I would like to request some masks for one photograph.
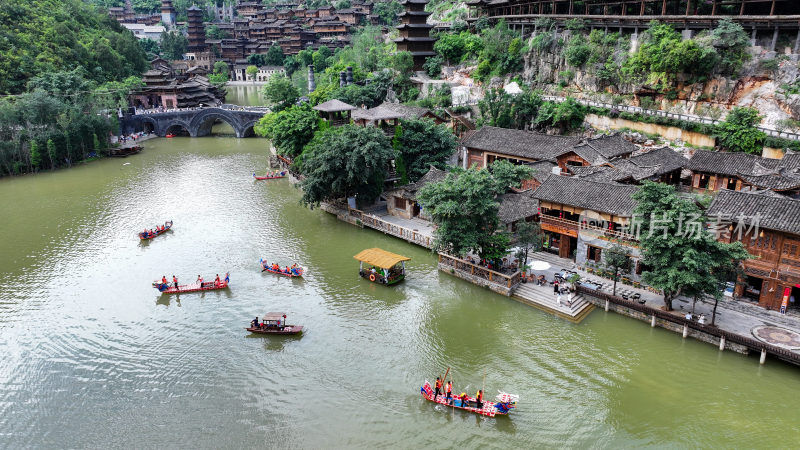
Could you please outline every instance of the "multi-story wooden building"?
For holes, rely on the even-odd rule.
[[[436,39],[430,37],[430,30],[434,26],[427,24],[427,18],[431,13],[425,11],[425,6],[429,0],[403,0],[401,3],[406,10],[400,15],[401,24],[396,27],[399,31],[400,37],[394,40],[397,46],[397,51],[407,51],[412,54],[414,62],[414,70],[421,70],[426,58],[437,55],[433,50],[433,46]]]
[[[709,208],[708,213],[711,218],[719,217],[721,222],[730,224],[722,233],[720,239],[726,242],[741,241],[750,253],[757,258],[743,262],[744,275],[734,289],[734,297],[755,302],[768,309],[780,310],[785,297],[789,307],[798,308],[800,300],[800,200],[792,199],[769,191],[753,192],[745,192],[722,189],[717,194]]]
[[[686,168],[693,172],[689,187],[696,191],[717,191],[721,189],[739,190],[767,189],[795,198],[800,197],[800,153],[788,151],[782,159],[773,159],[742,153],[719,152],[709,151],[697,151],[690,160]]]

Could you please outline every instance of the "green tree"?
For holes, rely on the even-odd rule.
[[[46,143],[47,154],[50,160],[51,168],[55,168],[58,160],[57,155],[56,147],[54,142],[52,139],[48,139]]]
[[[138,42],[141,47],[143,51],[149,55],[159,55],[161,51],[160,45],[157,41],[147,38],[138,40]]]
[[[492,163],[490,167],[491,172],[496,184],[495,191],[497,195],[504,194],[511,188],[520,188],[523,180],[530,179],[533,174],[533,169],[524,165],[516,165],[504,159],[499,159]]]
[[[286,73],[287,77],[291,78],[294,73],[299,70],[301,65],[299,60],[293,55],[287,55],[284,60],[283,66]]]
[[[488,259],[493,260],[505,253],[509,240],[507,235],[495,236],[499,222],[498,215],[499,205],[496,199],[496,182],[487,169],[455,169],[442,181],[425,185],[418,193],[418,201],[428,212],[436,225],[434,249],[463,257],[468,252],[473,251]]]
[[[613,283],[613,288],[612,295],[616,295],[616,286],[617,282],[621,276],[630,273],[631,269],[631,261],[628,255],[628,251],[623,245],[615,244],[602,251],[603,257],[603,261],[607,269],[612,273]]]
[[[373,14],[379,16],[381,22],[385,25],[394,25],[397,21],[398,16],[403,10],[403,6],[396,0],[390,0],[388,1],[378,2],[374,5]]]
[[[313,55],[314,51],[310,49],[304,49],[298,53],[297,57],[303,66],[308,66],[313,64]]]
[[[30,155],[30,163],[34,171],[38,170],[41,166],[42,158],[38,143],[35,139],[30,142],[30,147],[29,151]]]
[[[279,111],[288,108],[296,103],[300,96],[300,92],[294,85],[291,80],[282,74],[273,74],[263,88],[262,93],[263,97],[272,103],[274,111]]]
[[[273,44],[267,52],[264,60],[266,65],[275,66],[283,66],[285,56],[282,49],[279,45]]]
[[[632,197],[637,203],[634,211],[635,227],[641,229],[640,246],[643,256],[643,263],[650,269],[641,273],[644,283],[662,291],[666,310],[672,310],[672,302],[677,296],[700,297],[707,295],[720,296],[719,286],[720,279],[740,265],[741,261],[752,257],[740,242],[729,244],[718,241],[713,234],[707,231],[708,219],[698,205],[691,200],[677,196],[674,186],[646,181]],[[689,224],[688,219],[695,223]]]
[[[208,75],[209,81],[216,85],[224,85],[229,79],[229,67],[227,63],[223,61],[218,61],[214,63],[213,69],[213,73]]]
[[[323,45],[318,48],[318,50],[313,52],[312,56],[312,60],[315,67],[315,71],[319,72],[323,72],[328,66],[327,59],[333,54],[328,47]]]
[[[304,148],[311,140],[320,128],[320,118],[317,112],[311,109],[310,105],[304,104],[290,107],[281,111],[270,113],[261,119],[254,129],[257,135],[270,139],[276,148],[278,153],[291,158],[295,158],[301,154]]]
[[[434,78],[438,78],[441,74],[443,61],[441,57],[437,56],[428,57],[423,65],[423,68],[430,77]]]
[[[181,33],[172,31],[174,32],[162,32],[160,43],[163,57],[170,60],[178,60],[183,59],[183,54],[188,51],[188,39]]]
[[[456,151],[457,139],[445,125],[436,125],[434,121],[428,118],[422,119],[401,119],[401,132],[398,138],[398,148],[403,160],[409,180],[413,183],[427,173],[431,165],[443,170],[446,168],[448,158]]]
[[[215,25],[211,25],[206,28],[206,38],[216,40],[226,39],[230,37],[227,31],[219,28],[219,26]]]
[[[505,128],[512,128],[514,123],[512,115],[512,97],[505,90],[498,88],[489,88],[486,91],[483,99],[479,101],[478,106],[481,116],[481,122],[486,125]]]
[[[719,146],[730,151],[758,154],[763,150],[763,144],[767,134],[757,128],[762,119],[759,115],[757,109],[753,108],[736,107],[729,112],[724,122],[717,125],[715,135]]]
[[[573,98],[570,97],[561,102],[544,102],[539,110],[535,121],[538,126],[552,126],[560,129],[562,133],[578,128],[583,123],[586,113],[586,107],[578,102]]]
[[[255,77],[259,70],[257,66],[252,65],[248,65],[246,69],[246,73],[249,78],[255,82]]]
[[[306,205],[313,206],[325,201],[355,196],[359,205],[370,204],[382,191],[386,172],[393,157],[394,153],[389,141],[382,131],[374,127],[359,127],[350,125],[332,128],[317,134],[304,150],[303,155],[302,171],[305,178],[301,183],[303,191],[302,202]]]

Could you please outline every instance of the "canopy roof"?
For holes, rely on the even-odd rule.
[[[362,262],[368,263],[380,268],[388,269],[402,261],[407,261],[411,259],[407,257],[393,253],[377,248],[370,248],[362,251],[353,257]]]
[[[278,320],[282,320],[285,313],[279,312],[270,312],[264,315],[262,320],[265,320],[270,321],[270,320],[274,321]]]

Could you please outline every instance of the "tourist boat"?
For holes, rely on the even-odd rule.
[[[116,157],[128,157],[126,156],[137,154],[142,151],[142,146],[135,145],[133,146],[109,149],[109,156]]]
[[[186,293],[224,289],[228,288],[229,282],[229,275],[226,271],[225,278],[218,283],[211,281],[200,283],[195,282],[194,284],[180,285],[176,288],[173,283],[164,283],[161,281],[156,281],[152,283],[152,286],[157,289],[163,294],[175,294]]]
[[[491,417],[498,415],[508,415],[511,409],[516,408],[516,404],[519,399],[518,395],[501,392],[497,395],[495,402],[485,400],[481,408],[477,408],[477,403],[474,397],[467,397],[466,401],[462,401],[460,396],[454,395],[449,403],[446,397],[442,392],[434,401],[434,390],[427,380],[420,390],[421,394],[425,399],[442,405],[446,407],[468,411],[484,416]]]
[[[404,263],[411,258],[396,254],[377,248],[370,248],[362,251],[353,257],[360,262],[359,275],[364,278],[368,279],[372,282],[388,285],[394,284],[403,280],[405,276],[405,270]],[[363,268],[365,263],[372,266],[368,269]]]
[[[261,323],[256,320],[251,321],[251,326],[245,329],[251,333],[264,334],[291,335],[302,333],[303,325],[287,325],[285,321],[286,319],[286,314],[278,312],[271,312],[264,315]]]
[[[152,233],[148,233],[142,232],[138,233],[139,238],[142,240],[148,240],[158,236],[170,230],[173,224],[172,220],[164,223],[164,229],[160,230],[157,230]]]
[[[258,176],[254,173],[253,172],[253,177],[257,180],[265,180],[274,179],[285,178],[286,176],[286,171],[282,171],[278,173],[281,175],[269,176]]]
[[[260,264],[262,268],[262,273],[264,271],[289,277],[302,277],[305,271],[304,267],[298,266],[290,269],[290,272],[288,273],[283,270],[273,270],[271,266],[266,262],[262,259],[260,259]]]
[[[165,138],[166,137],[167,138],[171,138],[176,137],[176,135],[169,133],[171,134],[166,134]]]

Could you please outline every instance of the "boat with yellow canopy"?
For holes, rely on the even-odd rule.
[[[405,276],[405,261],[409,261],[411,258],[393,253],[377,248],[370,248],[362,251],[353,257],[360,262],[359,275],[370,280],[372,282],[388,285],[397,283],[403,280]],[[369,268],[364,268],[366,264]]]

